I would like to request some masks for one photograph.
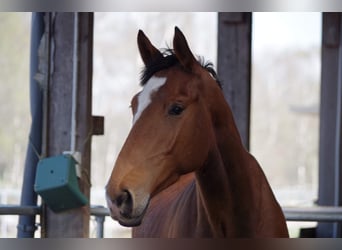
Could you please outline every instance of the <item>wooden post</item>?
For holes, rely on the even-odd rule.
[[[342,38],[341,40],[342,17],[341,13],[323,13],[322,60],[321,89],[320,120],[319,164],[319,185],[318,204],[330,206],[342,206],[342,192],[341,188],[342,180],[342,169],[341,158],[342,152],[341,148],[342,136],[341,120],[342,100]],[[342,237],[341,227],[341,223],[329,223],[319,222],[315,236],[320,237]]]
[[[50,73],[48,84],[48,94],[47,99],[48,105],[47,115],[46,150],[47,156],[53,156],[61,154],[65,151],[70,150],[71,127],[72,97],[74,38],[74,13],[47,13],[50,17],[47,22],[50,27],[49,51]],[[78,67],[76,127],[76,151],[81,152],[81,175],[79,182],[82,193],[89,199],[90,191],[90,150],[92,130],[92,59],[93,37],[93,13],[78,13],[78,19],[79,41],[78,45],[79,51]],[[54,213],[48,208],[44,206],[42,220],[42,237],[89,237],[89,220],[90,214],[89,205],[84,207],[75,209],[60,213]]]
[[[219,13],[218,28],[218,74],[222,82],[222,85],[225,97],[230,105],[239,131],[246,149],[249,149],[250,119],[251,78],[251,13]]]

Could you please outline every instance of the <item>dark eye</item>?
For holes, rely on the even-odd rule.
[[[170,108],[168,112],[169,115],[175,115],[173,116],[179,115],[184,111],[184,107],[180,104],[173,104]]]

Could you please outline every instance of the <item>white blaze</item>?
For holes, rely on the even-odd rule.
[[[133,125],[139,119],[142,113],[148,106],[151,102],[151,96],[153,92],[158,91],[159,88],[164,85],[166,81],[166,77],[156,77],[154,76],[146,83],[143,89],[138,96],[138,104],[137,111],[134,117],[133,118]]]

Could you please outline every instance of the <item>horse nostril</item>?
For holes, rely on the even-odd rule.
[[[132,197],[129,191],[125,190],[116,198],[115,202],[116,206],[120,209],[120,213],[125,216],[128,217],[131,215],[133,207],[133,204]]]
[[[123,203],[127,202],[126,201],[129,197],[129,193],[126,191],[122,192],[116,199],[115,202],[118,207],[121,207]]]

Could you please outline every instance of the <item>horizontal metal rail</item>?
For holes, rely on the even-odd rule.
[[[332,222],[342,222],[342,207],[315,206],[317,207],[284,207],[282,208],[285,215],[286,221],[309,221]],[[0,205],[0,215],[39,215],[43,212],[40,206],[31,206],[9,205]],[[90,206],[90,214],[95,217],[96,225],[96,238],[103,238],[104,234],[104,227],[105,217],[110,215],[108,209],[103,206]]]
[[[41,214],[41,207],[39,206],[29,206],[11,205],[0,205],[0,215],[32,215]]]
[[[311,221],[334,222],[338,222],[342,221],[342,207],[315,206],[317,207],[283,207],[283,211],[285,215],[287,221]],[[30,206],[8,205],[0,205],[0,215],[34,215],[41,214],[41,206]],[[102,206],[91,206],[90,211],[90,215],[97,217],[104,217],[109,216],[109,212],[107,208]]]
[[[41,215],[42,211],[41,206],[31,206],[9,205],[1,205],[0,203],[0,215]],[[110,215],[108,209],[102,206],[91,206],[90,210],[90,214],[95,217],[96,225],[96,237],[99,238],[103,238],[104,234],[104,227],[105,217]]]
[[[341,222],[342,220],[342,207],[317,206],[313,207],[283,207],[283,211],[285,215],[286,220],[289,221],[309,221],[330,222]]]
[[[39,206],[30,206],[10,205],[2,205],[1,203],[0,208],[0,215],[36,215],[41,214],[41,207]],[[109,216],[109,212],[108,209],[102,206],[91,206],[90,210],[90,214],[93,216]]]
[[[108,208],[107,208],[103,206],[91,206],[90,210],[90,214],[94,216],[110,216]]]

